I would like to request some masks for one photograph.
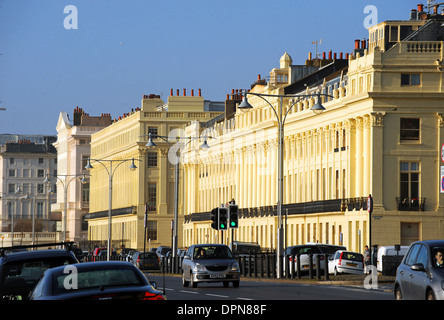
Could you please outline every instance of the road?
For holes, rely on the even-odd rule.
[[[362,286],[350,286],[304,283],[287,280],[282,281],[276,280],[268,280],[242,279],[239,288],[235,288],[230,284],[229,288],[224,288],[221,283],[205,283],[199,284],[197,288],[183,287],[181,277],[168,275],[164,277],[158,274],[147,274],[148,280],[156,282],[160,290],[165,290],[168,300],[229,300],[233,301],[266,300],[274,300],[278,301],[287,300],[393,300],[393,292],[390,290],[391,286],[379,286],[378,289],[366,289]]]

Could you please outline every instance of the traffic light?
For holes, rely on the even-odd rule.
[[[211,220],[213,221],[211,225],[212,228],[216,230],[218,230],[218,222],[219,212],[218,208],[214,208],[216,209],[212,209],[211,214]]]
[[[238,205],[229,205],[229,227],[232,228],[238,228]]]
[[[221,230],[227,230],[228,228],[228,208],[223,207],[219,207],[221,208],[218,208],[218,229]]]

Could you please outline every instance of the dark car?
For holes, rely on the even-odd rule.
[[[42,244],[33,246],[18,246],[0,249],[0,299],[13,300],[23,300],[27,299],[29,294],[45,270],[58,266],[79,263],[74,254],[69,248],[65,249],[38,250],[32,251],[23,251],[13,252],[18,249],[23,250],[40,247],[51,246],[56,244]]]
[[[143,270],[160,270],[160,260],[156,253],[152,252],[135,252],[132,257],[131,262],[140,269]]]
[[[426,241],[418,241],[411,244],[407,253],[404,257],[401,263],[397,268],[394,291],[396,300],[410,299],[419,300],[444,300],[444,264],[443,260],[444,252],[444,240],[430,240]]]
[[[155,283],[151,284],[141,271],[129,262],[123,261],[106,261],[102,262],[87,262],[74,265],[57,267],[46,271],[38,282],[30,296],[30,300],[165,300],[163,293],[155,289]]]

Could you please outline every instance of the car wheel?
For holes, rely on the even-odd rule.
[[[197,282],[195,282],[193,278],[193,274],[191,272],[190,274],[190,283],[191,287],[196,288],[197,288]]]
[[[395,289],[395,300],[403,300],[403,298],[400,286],[397,286]]]
[[[427,292],[426,299],[429,300],[435,300],[435,296],[432,289],[429,289]]]
[[[233,281],[233,287],[238,288],[240,283],[240,281]]]
[[[182,281],[183,287],[188,287],[189,283],[190,282],[186,281],[184,272],[182,275]]]
[[[224,281],[223,284],[223,285],[226,289],[229,285],[229,282],[228,281]]]

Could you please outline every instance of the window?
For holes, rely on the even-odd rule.
[[[39,219],[43,218],[44,208],[44,203],[42,202],[37,202],[37,218]]]
[[[9,177],[15,177],[15,175],[16,171],[14,169],[10,169],[9,172]]]
[[[8,193],[10,194],[15,193],[16,189],[16,185],[14,184],[8,184]]]
[[[44,163],[44,159],[43,158],[39,158],[38,161],[39,164],[43,164]]]
[[[44,170],[42,169],[38,169],[37,173],[37,177],[44,177]]]
[[[81,190],[82,202],[89,202],[90,198],[89,199],[90,190],[90,186],[89,182],[86,182],[84,185],[82,182],[81,186]]]
[[[148,211],[156,211],[157,187],[156,183],[148,183],[148,198],[147,196]]]
[[[148,221],[147,232],[147,238],[151,240],[157,240],[157,221]]]
[[[148,127],[148,133],[150,133],[156,135],[158,134],[158,128],[156,127]]]
[[[419,141],[420,139],[420,119],[416,118],[401,118],[400,121],[400,140],[403,141]]]
[[[419,191],[420,171],[419,162],[401,162],[400,167],[400,197],[397,198],[398,204],[398,210],[424,210],[424,199],[419,198],[420,190]]]
[[[421,79],[420,74],[401,74],[401,86],[411,86],[415,85],[417,86],[421,84]]]
[[[401,172],[400,176],[401,180],[401,197],[410,198],[419,198],[419,162],[401,162]]]
[[[157,152],[148,152],[147,155],[147,163],[148,167],[157,167]]]
[[[37,184],[37,193],[39,194],[43,194],[44,192],[44,184]]]
[[[409,250],[408,255],[405,260],[405,264],[410,266],[414,264],[416,260],[417,255],[420,249],[421,249],[421,245],[417,244],[418,245],[415,245]]]

